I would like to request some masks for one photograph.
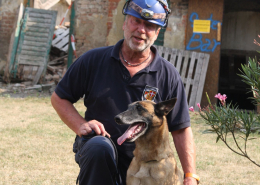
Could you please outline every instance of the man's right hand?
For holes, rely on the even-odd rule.
[[[81,125],[78,132],[78,134],[81,138],[83,135],[87,135],[92,132],[93,129],[97,135],[107,136],[110,137],[110,134],[107,133],[102,123],[101,123],[96,120],[91,120],[89,121],[81,124]]]

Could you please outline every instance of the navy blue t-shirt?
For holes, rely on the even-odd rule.
[[[121,62],[119,56],[119,52],[123,39],[114,46],[103,47],[91,50],[84,54],[74,62],[58,85],[55,91],[60,98],[69,100],[71,103],[75,103],[82,97],[84,97],[84,104],[87,108],[84,116],[87,121],[94,119],[104,124],[106,131],[110,134],[112,139],[115,143],[120,153],[122,152],[129,156],[132,152],[134,148],[134,143],[125,142],[119,147],[116,141],[125,131],[129,127],[116,124],[114,120],[115,115],[125,111],[130,103],[144,99],[150,93],[151,97],[156,103],[176,97],[177,101],[173,110],[167,116],[169,131],[173,131],[188,127],[190,126],[190,119],[188,109],[187,101],[182,81],[180,75],[172,64],[161,57],[155,48],[151,47],[152,51],[155,53],[155,57],[151,64],[136,74],[132,78],[126,68]]]

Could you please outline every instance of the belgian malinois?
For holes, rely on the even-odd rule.
[[[177,167],[173,152],[170,146],[169,139],[169,133],[166,116],[173,108],[176,102],[176,98],[170,100],[158,103],[157,104],[151,101],[140,101],[130,104],[127,110],[119,114],[115,117],[115,121],[119,124],[125,124],[130,125],[126,132],[116,140],[120,146],[124,141],[131,142],[135,141],[136,147],[133,153],[134,157],[127,171],[127,185],[182,185],[182,177],[181,173]]]

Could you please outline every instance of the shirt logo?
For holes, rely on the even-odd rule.
[[[146,85],[144,90],[143,93],[142,97],[142,101],[147,100],[154,101],[155,98],[158,92],[158,88],[154,87],[153,87]]]

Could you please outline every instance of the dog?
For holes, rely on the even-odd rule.
[[[120,146],[124,141],[131,142],[135,142],[134,158],[133,158],[127,171],[127,185],[181,185],[183,181],[182,175],[180,171],[177,167],[173,152],[170,146],[169,137],[169,133],[166,116],[173,108],[177,99],[176,98],[155,104],[153,101],[138,101],[129,105],[127,110],[115,116],[116,123],[120,125],[130,125],[126,132],[116,140]]]

